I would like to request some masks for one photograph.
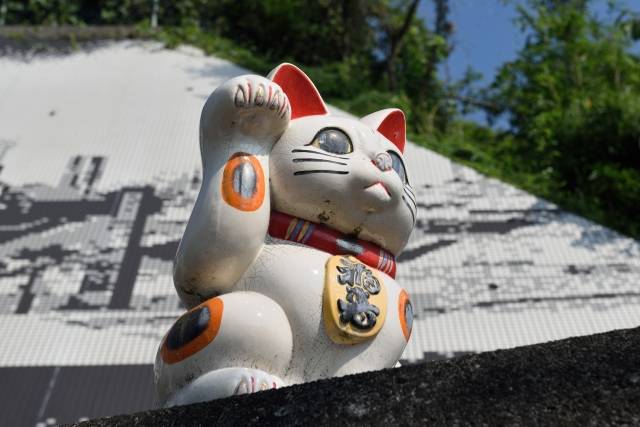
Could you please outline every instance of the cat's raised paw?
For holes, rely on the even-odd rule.
[[[267,109],[273,112],[273,114],[281,119],[289,119],[291,109],[287,97],[278,85],[266,79],[256,76],[247,77],[244,82],[238,84],[235,92],[234,103],[237,108],[255,108],[255,107]]]
[[[208,98],[201,115],[201,144],[214,147],[218,144],[234,143],[238,139],[244,145],[253,143],[261,149],[270,150],[288,127],[291,119],[292,109],[288,97],[278,84],[266,78],[255,75],[242,75],[234,78],[220,85]]]
[[[262,145],[273,144],[282,134],[288,126],[291,118],[291,107],[287,96],[277,83],[263,77],[255,75],[247,75],[234,78],[217,89],[207,103],[212,105],[209,110],[206,105],[203,114],[205,122],[210,122],[212,129],[221,129],[223,125],[229,124],[231,133],[238,133],[250,137]],[[232,101],[229,105],[225,100]]]

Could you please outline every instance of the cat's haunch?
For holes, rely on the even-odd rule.
[[[335,376],[395,366],[410,338],[413,313],[408,294],[395,281],[396,257],[405,246],[415,223],[417,205],[403,158],[406,137],[404,113],[397,109],[380,110],[359,120],[331,114],[311,80],[293,64],[281,64],[265,78],[249,74],[229,80],[214,91],[203,108],[200,124],[200,144],[203,168],[202,186],[178,250],[174,267],[174,284],[181,299],[191,310],[178,319],[165,336],[156,357],[155,380],[160,404],[173,405],[224,397]]]

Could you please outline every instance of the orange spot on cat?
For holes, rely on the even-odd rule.
[[[399,316],[400,321],[403,334],[406,340],[408,341],[410,337],[412,329],[413,317],[413,311],[411,303],[409,297],[408,293],[404,290],[402,290],[399,296],[398,304]]]
[[[265,189],[265,182],[263,170],[258,160],[255,156],[245,153],[240,152],[234,154],[227,162],[224,169],[222,183],[222,196],[224,201],[231,206],[242,211],[256,211],[262,204],[264,199]]]
[[[218,333],[220,328],[223,311],[223,301],[219,298],[213,298],[197,306],[190,310],[178,319],[163,341],[161,349],[161,357],[165,363],[172,364],[179,362],[193,355],[201,350],[214,340]],[[178,337],[173,340],[179,343],[184,336],[189,336],[190,333],[196,335],[189,340],[176,348],[175,343],[171,342],[170,334]],[[205,307],[208,311],[208,317],[203,317],[208,320],[205,325],[199,324],[203,318],[200,314]]]

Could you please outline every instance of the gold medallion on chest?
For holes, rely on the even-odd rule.
[[[323,316],[326,333],[332,341],[338,344],[356,344],[373,337],[379,332],[385,322],[387,307],[387,292],[380,273],[351,256],[338,255],[330,258],[326,263],[325,282],[323,298]]]

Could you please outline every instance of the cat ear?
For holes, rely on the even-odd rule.
[[[268,78],[280,86],[287,96],[291,107],[291,119],[299,118],[312,115],[324,115],[328,114],[328,110],[318,91],[313,83],[306,74],[297,67],[288,63],[283,63],[270,72]]]
[[[370,127],[376,129],[399,149],[401,153],[404,152],[404,149],[406,141],[406,127],[405,116],[401,109],[389,108],[370,114],[362,118],[361,121]]]

